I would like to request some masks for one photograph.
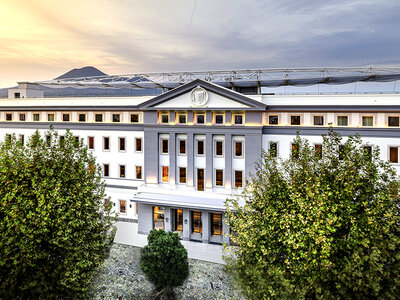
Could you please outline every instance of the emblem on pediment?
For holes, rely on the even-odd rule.
[[[191,91],[191,99],[194,106],[204,106],[208,101],[208,92],[203,88],[199,86],[198,86]]]

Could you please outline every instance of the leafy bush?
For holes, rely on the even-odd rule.
[[[110,212],[111,207],[104,207],[104,185],[101,179],[101,171],[94,158],[81,141],[79,142],[69,131],[62,139],[52,128],[43,139],[37,131],[25,146],[13,136],[9,136],[0,145],[0,299],[33,299],[78,298],[83,297],[94,271],[104,258],[111,239],[113,218]]]
[[[156,289],[154,296],[157,299],[175,299],[173,288],[182,285],[186,279],[189,273],[189,269],[187,251],[181,243],[177,233],[167,232],[163,230],[152,230],[148,237],[148,244],[142,249],[141,256],[141,262],[140,266],[148,279],[155,285]]]

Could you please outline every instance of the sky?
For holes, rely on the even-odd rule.
[[[17,81],[36,81],[52,79],[74,68],[93,66],[108,74],[128,74],[146,72],[194,71],[284,67],[323,67],[400,65],[400,0],[322,0],[152,0],[0,0],[0,88],[14,86]]]

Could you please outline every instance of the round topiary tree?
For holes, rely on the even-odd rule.
[[[153,298],[156,299],[175,299],[175,294],[172,288],[182,285],[186,279],[189,273],[187,250],[183,246],[180,241],[177,233],[167,232],[163,230],[152,230],[148,237],[148,244],[142,250],[140,267],[150,282],[154,284],[156,288]]]

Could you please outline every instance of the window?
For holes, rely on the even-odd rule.
[[[105,177],[109,177],[109,164],[103,164],[103,176]]]
[[[74,136],[74,147],[78,148],[76,147],[78,147],[80,142],[79,137],[80,136]]]
[[[243,187],[243,171],[239,170],[235,170],[234,175],[235,179],[234,177],[235,187],[239,188]]]
[[[362,116],[362,126],[373,126],[373,116]]]
[[[298,116],[291,116],[291,125],[299,125],[301,124],[301,120],[300,116],[296,115]]]
[[[54,114],[50,114],[50,112],[47,116],[48,121],[51,121],[49,122],[54,121],[55,121],[55,115]]]
[[[345,153],[346,155],[345,150],[345,146],[343,145],[339,145],[339,160],[343,160],[345,157]]]
[[[119,114],[112,114],[112,122],[120,122],[121,120],[121,115]]]
[[[125,165],[120,165],[120,176],[121,178],[125,178]]]
[[[88,146],[89,150],[94,150],[94,137],[88,137]]]
[[[187,122],[186,114],[178,114],[178,123],[181,124],[186,124]]]
[[[297,144],[292,144],[292,153],[291,151],[292,158],[298,158],[299,156],[299,145]]]
[[[11,141],[12,137],[11,134],[6,134],[6,138],[5,136],[6,141]]]
[[[278,125],[279,121],[278,115],[270,115],[269,118],[268,122],[270,126],[271,125]]]
[[[95,114],[95,122],[103,122],[103,114]]]
[[[200,191],[204,191],[204,169],[197,169],[197,190]]]
[[[66,113],[64,114],[63,115],[63,121],[65,122],[69,122],[70,120],[70,114]]]
[[[79,114],[79,122],[86,122],[86,114]]]
[[[224,114],[215,114],[215,124],[224,124]]]
[[[169,176],[169,167],[167,166],[162,166],[162,182],[168,182]]]
[[[34,113],[33,116],[33,121],[40,121],[40,114],[36,113]]]
[[[320,159],[322,158],[322,145],[320,144],[315,144],[314,146],[315,152],[315,156]]]
[[[159,229],[164,229],[164,208],[160,207],[153,207],[153,225],[154,229],[158,230]]]
[[[22,134],[19,135],[19,140],[22,145],[24,145],[24,135]]]
[[[215,172],[215,185],[218,186],[223,186],[223,170],[219,169],[216,169]]]
[[[12,114],[10,113],[6,113],[6,121],[12,121]]]
[[[363,153],[364,155],[370,159],[372,159],[372,146],[364,146],[362,147]]]
[[[168,140],[164,139],[162,139],[161,142],[161,153],[164,154],[168,154]]]
[[[21,96],[21,94],[19,93],[14,93],[14,98],[20,98]]]
[[[338,126],[348,126],[349,122],[348,121],[348,116],[338,116],[337,118],[337,122]]]
[[[269,152],[271,157],[277,157],[278,155],[278,146],[277,142],[270,142],[269,145]]]
[[[215,156],[223,156],[223,141],[215,141]]]
[[[186,140],[179,140],[179,154],[185,155],[186,153]]]
[[[201,215],[201,211],[193,211],[191,212],[192,222],[192,232],[195,233],[202,233],[202,228]]]
[[[222,214],[223,213],[211,213],[211,235],[222,235],[223,233]]]
[[[119,208],[120,208],[119,212],[123,214],[126,214],[126,200],[119,200]]]
[[[199,124],[205,124],[205,115],[203,114],[196,114],[196,123]]]
[[[234,124],[237,125],[242,125],[243,123],[243,115],[239,114],[241,115],[238,114],[236,115],[234,115]]]
[[[130,115],[130,119],[131,123],[139,123],[139,114],[137,113],[133,113]]]
[[[197,140],[197,155],[204,155],[204,140]]]
[[[119,151],[124,151],[126,150],[125,139],[124,137],[120,137],[119,140]]]
[[[49,147],[51,143],[51,141],[50,136],[48,135],[45,136],[46,142],[46,143]]]
[[[234,152],[235,150],[234,155],[236,157],[243,157],[243,143],[240,141],[234,141]]]
[[[314,124],[314,125],[323,126],[324,124],[324,116],[313,116]]]
[[[179,182],[182,183],[186,183],[186,168],[184,167],[180,167],[179,170]]]
[[[24,114],[19,114],[19,121],[25,121],[26,119],[26,115]]]
[[[108,151],[110,150],[110,138],[108,137],[103,137],[103,150]]]
[[[160,116],[160,123],[164,124],[168,124],[169,122],[169,114],[167,113],[161,113]]]
[[[140,138],[135,138],[135,151],[137,152],[141,152],[142,150],[142,139]]]
[[[136,179],[142,179],[142,167],[140,166],[136,166]]]
[[[399,117],[397,117],[389,116],[388,119],[388,126],[393,127],[399,127]]]
[[[173,231],[182,231],[183,229],[183,210],[181,209],[174,209],[172,210],[173,214]]]
[[[389,161],[392,163],[398,163],[398,147],[390,147],[389,150]]]

